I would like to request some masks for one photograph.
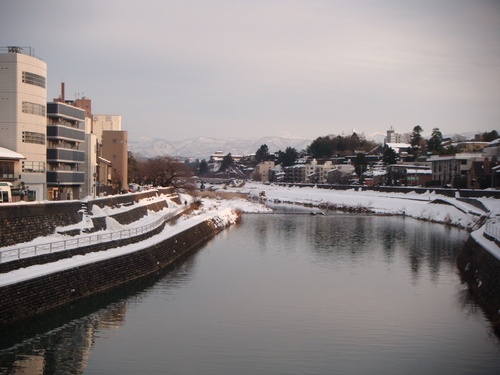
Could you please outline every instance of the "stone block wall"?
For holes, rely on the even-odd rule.
[[[464,247],[457,257],[457,266],[462,279],[468,286],[472,293],[477,299],[491,322],[494,331],[500,338],[500,260],[485,249],[472,238],[469,238]]]
[[[175,190],[168,188],[164,188],[140,193],[119,195],[110,197],[98,198],[90,202],[70,201],[40,202],[31,202],[16,204],[0,204],[0,247],[11,246],[20,243],[28,242],[38,237],[42,237],[55,233],[55,228],[78,224],[82,219],[82,206],[87,206],[90,212],[94,203],[100,207],[108,206],[131,205],[142,199],[157,196],[159,193],[176,197]],[[128,224],[137,220],[146,215],[148,209],[158,211],[166,207],[166,201],[161,202],[154,202],[146,206],[142,206],[132,209],[128,212],[118,214],[113,217],[122,224]],[[104,218],[92,218],[94,222],[94,231],[106,229]],[[68,232],[68,236],[78,234],[77,232],[72,233]]]
[[[176,259],[186,254],[197,245],[221,231],[224,227],[211,220],[207,220],[177,235],[157,244],[132,253],[58,272],[45,276],[6,286],[0,288],[0,327],[28,318],[79,299],[104,291],[131,280],[153,273],[170,264]]]

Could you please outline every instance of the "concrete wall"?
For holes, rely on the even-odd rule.
[[[468,285],[472,295],[480,305],[491,322],[494,331],[500,338],[500,260],[493,255],[477,243],[471,237],[466,243],[463,249],[459,254],[457,258],[457,265],[462,281]]]
[[[0,327],[34,316],[52,309],[112,288],[128,281],[133,280],[152,273],[170,264],[176,259],[186,254],[198,244],[212,237],[225,228],[211,220],[207,220],[181,233],[153,246],[132,253],[59,272],[0,288]]]

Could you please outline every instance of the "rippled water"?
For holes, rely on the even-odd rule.
[[[162,275],[146,279],[60,312],[58,319],[47,317],[26,327],[14,327],[0,343],[0,373],[16,373],[156,374],[498,374],[500,367],[500,346],[483,315],[460,282],[455,265],[456,255],[467,234],[460,230],[403,218],[357,215],[245,215],[242,223],[223,232],[198,251]]]

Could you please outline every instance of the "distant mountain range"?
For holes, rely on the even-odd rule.
[[[217,151],[221,151],[225,154],[230,153],[233,155],[246,155],[255,153],[264,143],[269,147],[269,152],[283,151],[288,147],[292,147],[298,150],[304,149],[313,141],[306,139],[275,137],[263,137],[256,139],[243,140],[241,139],[221,139],[206,137],[201,137],[191,138],[180,141],[169,141],[161,139],[144,136],[135,136],[131,135],[128,140],[129,150],[135,155],[140,155],[146,157],[152,157],[166,155],[180,157],[203,159],[207,159]]]
[[[271,152],[283,151],[288,147],[292,147],[300,151],[307,148],[313,140],[290,137],[263,137],[256,139],[220,139],[208,137],[199,137],[191,138],[180,141],[169,141],[162,139],[143,136],[138,136],[130,135],[128,141],[129,149],[135,156],[150,157],[165,155],[177,157],[203,159],[207,159],[217,151],[221,151],[225,154],[230,153],[233,155],[247,155],[255,153],[261,145],[266,144]],[[386,134],[380,133],[375,133],[367,136],[367,139],[383,144]],[[460,134],[469,138],[473,138],[474,132]],[[444,137],[450,137],[453,135],[444,135]]]

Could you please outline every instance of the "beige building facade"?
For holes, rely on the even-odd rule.
[[[47,138],[46,134],[47,72],[47,67],[46,63],[34,55],[34,50],[30,47],[0,47],[0,146],[20,154],[25,158],[15,163],[12,183],[14,187],[27,186],[27,190],[34,200],[46,200],[46,148]]]

